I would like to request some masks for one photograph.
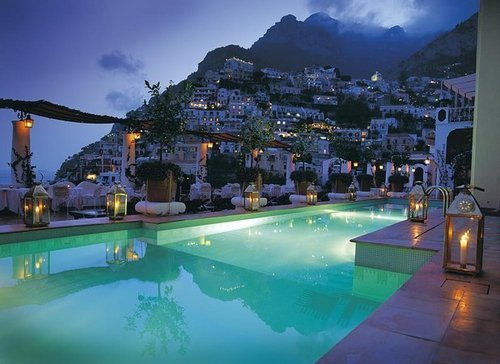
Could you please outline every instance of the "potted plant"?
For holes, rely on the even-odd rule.
[[[404,184],[408,183],[410,181],[409,180],[408,176],[399,174],[394,174],[390,176],[388,180],[391,185],[391,191],[394,192],[402,192]]]
[[[294,181],[295,187],[297,194],[302,195],[306,195],[306,191],[308,186],[312,183],[317,181],[317,176],[315,172],[311,170],[296,170],[291,172],[290,179]]]
[[[172,83],[161,93],[160,82],[152,84],[145,80],[145,85],[151,98],[147,104],[145,100],[142,108],[126,115],[133,120],[139,120],[139,124],[130,123],[129,127],[135,130],[142,129],[147,142],[159,144],[159,153],[158,160],[143,163],[137,167],[136,176],[147,184],[147,201],[158,202],[171,202],[175,197],[177,179],[180,175],[180,168],[170,163],[163,163],[163,151],[170,151],[174,148],[177,138],[184,131],[185,121],[183,109],[185,104],[189,101],[191,87],[188,83],[183,91],[176,93]]]
[[[356,178],[358,182],[360,191],[370,191],[370,188],[373,187],[373,183],[374,179],[373,175],[365,174],[360,174],[356,176]]]
[[[181,171],[180,167],[172,163],[171,163],[152,160],[141,163],[136,170],[136,177],[141,181],[146,183],[146,200],[152,202],[170,202],[174,200],[177,186],[177,179],[181,176]]]
[[[243,124],[241,130],[242,146],[244,151],[250,154],[250,169],[254,169],[254,161],[256,162],[255,167],[256,174],[254,180],[242,180],[242,192],[244,189],[246,184],[250,182],[255,182],[255,186],[260,193],[262,189],[262,171],[259,167],[259,163],[260,157],[259,153],[263,153],[263,148],[274,139],[273,128],[274,130],[274,124],[265,116],[260,117],[249,117]]]
[[[237,178],[241,185],[241,191],[245,190],[249,183],[254,183],[259,192],[261,191],[262,177],[265,173],[265,171],[256,167],[248,168],[244,167],[237,170]]]
[[[329,183],[330,181],[332,187],[332,191],[336,193],[347,193],[348,187],[352,181],[352,175],[348,173],[334,173],[329,176]]]

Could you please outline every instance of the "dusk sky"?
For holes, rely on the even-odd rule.
[[[217,0],[212,1],[198,0],[0,0],[0,98],[27,100],[41,99],[91,113],[123,117],[126,112],[140,105],[146,96],[143,85],[145,79],[165,85],[171,80],[177,83],[196,70],[198,64],[210,50],[232,43],[248,48],[284,15],[292,14],[302,21],[314,12],[323,11],[335,18],[348,23],[361,23],[386,26],[401,25],[409,32],[436,32],[450,29],[476,12],[478,8],[478,0],[352,0],[255,0],[251,1]],[[111,124],[102,126],[64,122],[33,116],[35,124],[31,132],[31,140],[34,162],[38,169],[56,171],[65,158],[80,151],[81,147],[98,140],[111,129]],[[12,130],[11,122],[17,115],[11,110],[0,109],[0,169],[9,169]]]

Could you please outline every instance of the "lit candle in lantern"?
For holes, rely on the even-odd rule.
[[[466,268],[467,256],[468,239],[468,235],[469,234],[465,233],[461,236],[460,243],[460,267],[462,268]]]
[[[40,222],[39,215],[39,208],[38,204],[35,208],[34,215],[34,222],[36,223]]]

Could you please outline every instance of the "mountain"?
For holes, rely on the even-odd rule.
[[[453,29],[439,36],[423,48],[412,55],[407,59],[398,64],[396,68],[386,75],[395,78],[403,77],[405,78],[410,75],[419,76],[426,76],[448,78],[461,76],[475,72],[476,61],[477,29],[478,16],[475,14],[465,21],[459,24]]]
[[[323,65],[331,65],[339,68],[342,74],[367,78],[377,70],[383,73],[393,68],[400,62],[424,46],[431,38],[430,36],[422,37],[409,36],[402,27],[396,26],[389,29],[385,28],[367,28],[361,25],[348,27],[324,13],[315,13],[303,21],[298,21],[294,15],[287,15],[267,30],[265,34],[248,49],[232,45],[219,48],[208,53],[204,60],[199,64],[198,71],[189,78],[203,77],[205,71],[209,69],[221,69],[226,59],[232,56],[255,62],[257,68],[272,67],[291,72],[302,70],[304,67],[316,64]]]

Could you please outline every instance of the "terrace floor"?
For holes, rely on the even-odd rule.
[[[320,359],[318,363],[352,364],[357,363],[451,363],[500,363],[500,217],[487,216],[485,220],[485,231],[483,263],[483,275],[476,277],[444,272],[442,266],[443,225],[445,220],[439,214],[435,214],[424,224],[412,223],[405,221],[352,240],[357,242],[415,248],[431,249],[437,251],[433,258],[418,271],[388,300],[383,304],[368,318],[345,338]]]
[[[415,248],[431,249],[437,251],[433,258],[418,271],[387,301],[383,304],[367,319],[320,359],[318,363],[368,363],[372,364],[381,363],[500,363],[500,281],[500,216],[486,216],[483,267],[484,273],[478,277],[468,276],[443,272],[442,265],[443,219],[439,213],[434,213],[425,224],[416,224],[405,221],[352,240],[357,242]],[[148,217],[141,215],[128,215],[125,221],[111,222],[106,218],[98,218],[73,220],[64,213],[53,216],[53,221],[46,230],[75,226],[88,226],[90,230],[95,225],[140,222],[158,223],[215,216],[235,215],[235,209],[217,212],[163,217]],[[0,244],[2,233],[34,231],[25,227],[18,216],[0,216]],[[292,204],[267,208],[266,210],[274,209],[293,208]]]

